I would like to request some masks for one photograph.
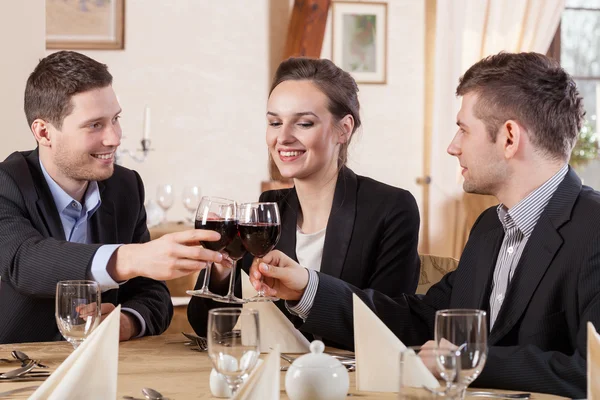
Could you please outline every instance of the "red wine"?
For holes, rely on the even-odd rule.
[[[265,255],[274,248],[278,241],[280,234],[280,225],[278,224],[258,223],[260,224],[239,224],[238,229],[242,242],[247,251],[257,257],[261,257]]]
[[[221,236],[220,240],[216,241],[200,241],[205,248],[216,251],[221,251],[230,243],[237,234],[237,224],[235,220],[219,220],[209,219],[204,221],[198,220],[195,221],[195,229],[201,229],[210,230],[218,232]]]
[[[237,260],[242,258],[246,252],[246,250],[241,240],[240,236],[236,233],[235,237],[233,239],[225,249],[229,255],[233,260]]]

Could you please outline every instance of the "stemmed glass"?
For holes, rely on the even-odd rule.
[[[202,245],[206,248],[215,251],[222,251],[234,238],[237,234],[237,209],[235,201],[223,198],[203,196],[198,206],[195,219],[195,228],[198,229],[212,230],[218,232],[221,236],[220,240],[216,241],[201,241]],[[212,262],[208,262],[206,266],[203,284],[200,290],[189,291],[185,292],[194,296],[209,298],[219,298],[223,297],[213,293],[208,288],[211,270],[212,266]]]
[[[237,262],[243,257],[246,252],[246,250],[241,240],[239,233],[237,233],[234,238],[225,249],[229,256],[233,261],[233,267],[230,273],[229,289],[227,295],[221,298],[214,298],[215,301],[224,303],[243,304],[247,302],[245,299],[238,298],[234,293],[236,270],[237,272]]]
[[[415,346],[408,347],[400,353],[400,384],[399,399],[414,399],[419,398],[426,399],[444,397],[453,398],[457,393],[456,389],[452,390],[452,387],[460,373],[460,352],[448,349],[441,349],[436,347]],[[426,375],[423,374],[427,368],[435,375],[435,380],[425,380]],[[425,392],[416,392],[410,388],[422,388],[426,390]]]
[[[276,245],[280,237],[281,229],[279,211],[277,203],[271,202],[260,202],[258,203],[247,203],[239,205],[239,216],[238,229],[241,240],[246,250],[254,256],[259,258],[264,256],[272,250]],[[279,300],[277,297],[265,296],[264,290],[260,290],[256,296],[245,300],[249,302],[256,302],[275,301]]]
[[[75,349],[87,338],[100,322],[101,316],[101,291],[98,283],[94,281],[84,280],[74,280],[70,281],[61,281],[57,283],[56,292],[56,299],[55,316],[58,327],[62,335]]]
[[[163,217],[163,223],[167,220],[166,216],[168,209],[172,207],[174,202],[174,195],[172,186],[169,184],[160,184],[157,188],[157,201],[158,205],[162,208],[164,212]]]
[[[461,399],[464,399],[466,390],[469,384],[477,378],[483,369],[487,356],[487,331],[486,312],[481,310],[467,309],[452,309],[437,311],[435,321],[435,342],[439,348],[452,349],[460,353],[460,372],[457,380],[456,380]]]
[[[188,218],[189,222],[194,222],[194,215],[200,200],[200,190],[198,186],[192,185],[194,186],[185,186],[183,191],[182,198],[183,204],[190,214]]]
[[[256,364],[260,354],[259,347],[259,316],[257,310],[237,308],[218,308],[209,310],[207,334],[208,354],[215,369],[224,376],[231,390],[233,398],[242,384],[242,377],[250,372]]]

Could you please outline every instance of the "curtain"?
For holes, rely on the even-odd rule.
[[[433,119],[431,133],[431,173],[429,229],[429,253],[459,258],[473,223],[480,213],[497,202],[494,197],[465,194],[462,190],[462,178],[457,160],[445,152],[456,131],[456,115],[461,105],[454,93],[460,76],[472,65],[484,57],[503,51],[512,52],[533,51],[546,54],[559,23],[566,0],[438,0],[436,6],[436,25],[434,65],[434,80],[426,85],[433,85]]]

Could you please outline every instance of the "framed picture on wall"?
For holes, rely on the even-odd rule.
[[[353,76],[358,83],[386,83],[387,45],[387,3],[346,1],[333,1],[332,6],[332,61]]]
[[[124,28],[125,0],[46,0],[46,49],[124,49]]]

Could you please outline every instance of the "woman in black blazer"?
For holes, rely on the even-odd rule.
[[[417,250],[419,226],[419,214],[415,199],[408,191],[390,186],[356,174],[346,167],[347,149],[353,135],[360,125],[358,88],[353,78],[328,60],[300,58],[290,58],[279,66],[272,85],[267,107],[268,127],[266,137],[269,153],[283,177],[294,179],[293,189],[267,191],[260,196],[260,201],[278,202],[282,224],[281,236],[276,248],[307,267],[341,279],[361,289],[369,288],[393,296],[402,293],[414,293],[418,282],[420,265]],[[188,318],[195,331],[202,336],[206,333],[208,309],[225,305],[211,300],[194,297],[188,308]],[[222,294],[226,293],[229,270],[222,266],[215,266],[212,271],[210,291]],[[252,261],[252,257],[245,257],[243,268],[247,271]],[[281,304],[277,305],[291,319],[296,318]],[[241,295],[241,286],[238,281],[236,292]],[[201,274],[197,287],[203,282]]]

